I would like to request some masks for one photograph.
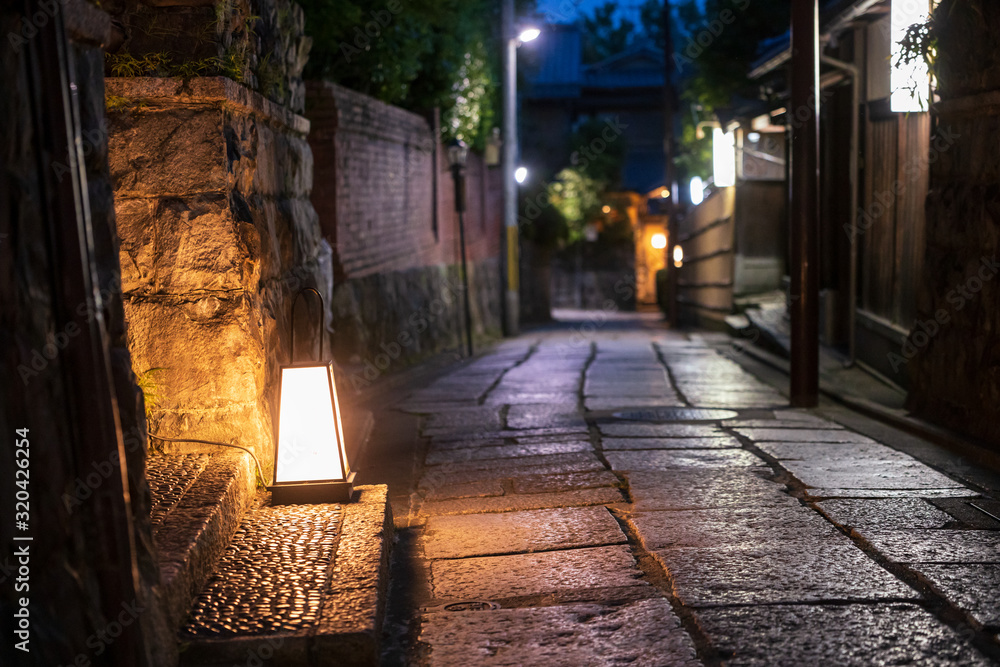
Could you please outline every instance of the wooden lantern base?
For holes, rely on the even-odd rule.
[[[292,483],[279,483],[267,487],[271,494],[271,505],[316,504],[346,503],[351,501],[353,493],[353,486],[356,473],[352,471],[345,482],[314,482]]]

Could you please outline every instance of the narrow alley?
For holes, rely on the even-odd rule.
[[[398,541],[391,570],[383,659],[386,664],[467,665],[804,665],[985,665],[998,656],[988,630],[1000,621],[1000,524],[994,499],[1000,480],[931,445],[827,401],[815,410],[790,409],[781,392],[746,369],[754,360],[735,354],[725,335],[671,332],[642,314],[614,314],[604,322],[579,312],[577,320],[513,339],[427,383],[397,389],[398,399],[378,413],[372,465],[365,482],[388,482]]]

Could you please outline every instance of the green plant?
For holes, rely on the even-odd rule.
[[[152,367],[136,375],[136,384],[143,393],[144,397],[145,413],[147,422],[150,420],[152,412],[160,403],[162,396],[160,392],[161,386],[156,378],[156,374],[168,369],[162,367]]]
[[[170,59],[167,53],[159,52],[148,53],[138,58],[127,52],[112,54],[106,54],[106,60],[112,75],[118,77],[130,77],[165,75],[170,64]]]

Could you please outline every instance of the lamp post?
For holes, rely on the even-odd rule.
[[[322,325],[324,309],[322,296],[314,288],[307,288],[298,294],[292,304],[291,327],[291,362],[280,369],[279,402],[273,485],[267,488],[272,492],[272,505],[347,502],[351,500],[355,473],[350,470],[332,361],[323,361]],[[320,302],[319,321],[320,338],[319,356],[315,362],[294,362],[295,305],[299,296],[307,292],[315,293]]]
[[[516,81],[516,49],[522,43],[531,41],[539,36],[540,32],[537,28],[526,28],[518,34],[515,25],[514,0],[502,0],[502,34],[504,38],[503,81],[503,153],[504,237],[501,241],[504,252],[503,266],[505,291],[504,306],[504,333],[509,336],[517,335],[519,328],[519,248],[517,210],[517,186],[514,173],[518,159]]]
[[[467,160],[468,148],[463,141],[455,139],[448,145],[448,158],[453,177],[455,194],[455,209],[458,216],[461,254],[461,268],[463,289],[464,315],[467,353],[471,358],[473,352],[471,316],[469,298],[469,289],[464,222],[464,212],[466,207],[465,196],[465,168]]]

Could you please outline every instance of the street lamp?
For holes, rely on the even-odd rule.
[[[468,147],[464,142],[458,139],[454,139],[448,145],[448,158],[453,177],[455,194],[455,210],[458,215],[461,255],[461,266],[463,289],[464,313],[467,355],[472,357],[473,349],[470,306],[469,301],[469,286],[467,268],[466,247],[464,227],[464,212],[466,207],[465,196],[465,169],[468,153]]]
[[[515,181],[519,184],[523,184],[526,179],[528,175],[528,169],[522,166],[515,169],[514,175]]]
[[[323,340],[322,327],[324,308],[322,296],[312,287],[298,293],[292,303],[290,364],[280,366],[279,404],[275,450],[274,483],[268,487],[272,494],[272,505],[350,502],[355,474],[350,470],[332,361],[323,361]],[[319,320],[320,340],[318,361],[295,363],[294,355],[295,304],[305,291],[315,293],[320,302]]]
[[[503,113],[504,137],[502,166],[504,202],[504,236],[502,240],[504,251],[503,269],[505,274],[504,329],[506,335],[511,336],[518,334],[519,324],[519,251],[517,208],[517,184],[514,171],[518,160],[516,81],[516,49],[520,45],[538,38],[540,30],[534,27],[524,27],[521,31],[516,30],[514,0],[502,0],[502,34],[504,39],[503,84]]]

